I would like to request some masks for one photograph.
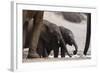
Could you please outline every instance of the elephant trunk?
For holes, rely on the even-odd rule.
[[[71,57],[71,56],[68,51],[67,49],[64,41],[63,38],[61,39],[60,40],[61,45],[62,43],[61,48],[64,48],[62,49],[65,53],[66,50],[68,56]]]
[[[78,50],[78,47],[75,41],[74,40],[73,46],[74,44],[75,50],[73,52],[74,55],[76,55]]]

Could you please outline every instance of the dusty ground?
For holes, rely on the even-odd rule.
[[[36,62],[47,62],[58,61],[62,61],[75,60],[80,60],[91,59],[90,54],[89,54],[86,56],[80,54],[74,55],[73,55],[70,59],[68,55],[67,57],[67,54],[65,58],[61,58],[60,54],[58,57],[59,58],[53,58],[53,55],[51,55],[47,58],[39,58],[31,59],[27,59],[28,49],[27,49],[23,51],[24,56],[23,57],[23,61],[22,59],[23,63]]]
[[[83,56],[83,52],[85,45],[86,34],[87,20],[85,16],[85,20],[84,20],[80,23],[76,23],[70,22],[66,20],[62,17],[63,16],[59,14],[54,12],[45,12],[44,16],[44,20],[45,19],[54,23],[58,25],[59,26],[63,26],[71,30],[73,33],[75,37],[76,42],[78,46],[78,54],[74,56],[71,58],[69,58],[66,54],[66,57],[64,58],[60,58],[60,55],[59,58],[55,59],[54,59],[52,55],[49,56],[49,58],[45,58],[39,59],[41,58],[35,59],[26,59],[26,57],[28,53],[28,51],[27,53],[28,49],[24,50],[23,53],[23,62],[31,62],[35,61],[33,62],[45,61],[43,60],[47,61],[51,61],[64,60],[75,60],[90,59],[91,57],[91,49],[89,49],[88,54],[87,56]],[[73,51],[74,50],[74,46],[69,46],[67,45],[68,50],[71,55]]]

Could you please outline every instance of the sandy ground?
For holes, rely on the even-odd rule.
[[[58,61],[62,61],[75,60],[82,60],[91,59],[90,54],[89,54],[86,56],[80,54],[74,55],[70,58],[67,54],[65,57],[66,58],[61,58],[60,54],[58,57],[59,58],[54,58],[53,55],[49,55],[49,57],[45,58],[37,58],[33,59],[35,58],[31,59],[27,59],[28,52],[28,48],[24,50],[23,53],[24,54],[23,58],[22,62],[23,60],[23,63],[27,63],[36,62],[47,62]],[[81,53],[80,51],[79,53]],[[71,55],[72,55],[72,54],[71,53]]]
[[[86,33],[87,21],[85,17],[85,21],[84,19],[81,23],[76,23],[70,22],[64,19],[61,14],[60,14],[53,12],[45,12],[44,15],[44,19],[45,19],[58,25],[59,26],[63,26],[71,30],[73,33],[75,37],[76,42],[78,46],[78,54],[76,55],[71,58],[69,58],[66,54],[66,57],[64,58],[60,58],[60,54],[58,58],[59,59],[54,59],[52,55],[49,56],[49,58],[43,58],[39,59],[41,58],[35,59],[26,59],[28,53],[28,49],[24,50],[23,53],[23,62],[32,62],[35,61],[33,62],[41,61],[45,61],[43,60],[47,61],[50,60],[50,61],[54,60],[52,61],[59,60],[75,60],[90,59],[91,57],[90,53],[91,55],[91,51],[89,48],[88,55],[86,56],[83,55],[83,51],[85,46]],[[74,46],[67,46],[69,45],[66,46],[70,54],[72,54],[73,50],[74,50]]]

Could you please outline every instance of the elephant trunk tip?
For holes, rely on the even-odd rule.
[[[75,56],[77,54],[77,50],[74,50],[73,53]]]
[[[76,44],[75,47],[75,51],[74,49],[73,53],[75,56],[77,54],[77,50],[78,48]]]

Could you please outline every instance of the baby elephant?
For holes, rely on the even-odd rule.
[[[51,26],[55,27],[53,26],[56,24],[50,23],[48,20],[48,23],[44,23],[45,30],[41,32],[39,42],[37,48],[38,48],[37,51],[40,56],[44,57],[48,57],[48,56],[53,49],[54,52],[54,56],[55,58],[58,57],[59,51],[59,47],[61,47],[61,57],[65,57],[65,53],[67,52],[68,54],[67,47],[65,47],[67,48],[63,47],[62,42],[59,42],[59,39],[53,37],[56,36],[54,35],[59,36],[58,34],[54,33],[50,34],[52,33],[48,31],[51,31],[49,30],[50,29],[51,29]],[[73,44],[75,47],[75,51],[73,52],[74,56],[77,52],[77,50],[78,48],[74,38],[74,36],[71,30],[68,29],[62,26],[56,26],[56,28],[57,29],[58,29],[61,34],[60,36],[62,36],[63,41],[65,44],[66,46],[67,44],[72,46]],[[55,29],[55,28],[53,28],[52,29],[53,32]],[[48,24],[49,28],[49,29],[48,28],[47,27]],[[57,32],[59,31],[55,31]]]
[[[63,37],[64,40],[66,45],[67,45],[67,44],[71,46],[74,45],[75,49],[73,53],[74,55],[78,53],[77,52],[78,47],[75,41],[74,36],[71,30],[68,29],[62,26],[59,26],[59,28]],[[63,50],[62,46],[61,49],[62,50]],[[62,53],[62,52],[61,51],[61,53]]]
[[[62,34],[58,26],[57,25],[46,20],[43,21],[44,26],[42,30],[41,31],[40,37],[38,42],[37,51],[37,52],[40,56],[41,57],[48,57],[48,56],[50,53],[52,49],[54,53],[54,57],[57,58],[59,53],[59,47],[62,47],[63,51],[62,49],[62,53],[61,57],[65,57],[65,51],[70,58],[72,56],[69,54],[65,44],[65,42],[63,38]]]
[[[74,36],[71,30],[68,29],[62,26],[58,26],[59,28],[65,43],[66,46],[67,44],[71,46],[74,45],[75,49],[73,52],[74,55],[78,53],[77,52],[78,47],[75,41]],[[65,57],[66,49],[65,50],[59,42],[59,46],[56,50],[58,53],[59,51],[59,47],[61,47],[61,57]],[[49,55],[52,49],[53,51],[53,48],[52,48],[48,48],[47,50],[46,48],[48,55]],[[54,47],[53,45],[52,47]],[[53,43],[53,42],[52,41],[52,43]],[[50,47],[51,47],[51,46],[50,45]],[[57,56],[58,58],[58,55]]]

